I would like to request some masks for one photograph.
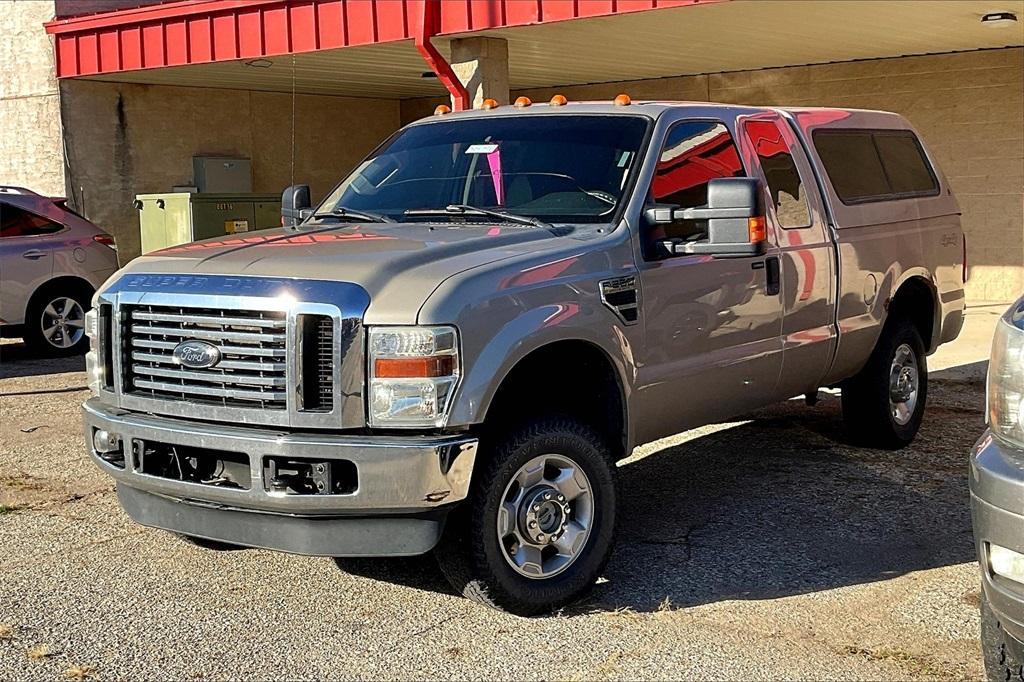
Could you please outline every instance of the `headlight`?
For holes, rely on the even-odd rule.
[[[89,339],[89,350],[85,356],[88,381],[88,387],[93,394],[98,397],[102,381],[102,370],[98,356],[98,311],[94,308],[85,313],[85,333]]]
[[[1024,446],[1024,327],[1024,302],[1015,305],[998,323],[995,332],[988,374],[987,397],[987,415],[989,428],[1002,438]]]
[[[368,340],[369,382],[369,421],[371,426],[402,428],[442,427],[445,423],[460,373],[457,331],[452,327],[370,327]]]

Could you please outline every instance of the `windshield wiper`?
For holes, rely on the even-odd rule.
[[[375,213],[342,207],[336,207],[331,210],[326,212],[320,212],[313,215],[317,218],[335,217],[361,220],[370,222],[389,223],[394,221],[383,215]]]
[[[433,209],[410,209],[405,211],[404,215],[413,217],[417,216],[456,215],[474,215],[495,217],[510,222],[542,228],[551,229],[552,225],[538,218],[478,207],[466,204],[452,204],[443,208]]]

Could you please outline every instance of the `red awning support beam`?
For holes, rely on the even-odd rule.
[[[467,89],[458,78],[451,66],[431,41],[431,37],[435,35],[440,31],[441,19],[441,0],[422,0],[423,11],[420,29],[416,34],[415,41],[416,48],[429,66],[452,96],[455,111],[462,111],[471,108],[470,96]]]

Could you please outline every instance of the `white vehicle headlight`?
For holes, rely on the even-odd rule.
[[[460,374],[458,334],[455,328],[446,326],[432,327],[370,327],[368,340],[369,384],[369,424],[375,427],[410,428],[440,427],[445,424]]]
[[[89,350],[85,356],[88,381],[88,387],[93,394],[98,397],[102,382],[102,368],[99,361],[98,353],[99,349],[98,334],[98,311],[94,308],[85,313],[85,333],[89,339]]]
[[[1024,446],[1024,303],[1018,303],[998,322],[994,336],[987,383],[987,418],[990,429],[1002,439]]]

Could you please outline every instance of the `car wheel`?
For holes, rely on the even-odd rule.
[[[1007,646],[1005,634],[983,593],[981,604],[981,641],[987,680],[991,682],[1024,682],[1024,661],[1018,659]]]
[[[480,462],[468,500],[450,516],[443,539],[434,552],[440,567],[456,591],[473,600],[512,613],[526,616],[554,610],[580,598],[593,586],[609,559],[614,539],[617,500],[614,467],[609,446],[589,427],[570,419],[540,420],[498,439],[490,456]]]
[[[920,427],[926,404],[928,381],[924,344],[916,327],[904,318],[887,322],[866,366],[856,375],[842,384],[842,409],[848,432],[854,440],[869,445],[890,449],[899,449],[912,442]]]
[[[25,340],[30,350],[46,356],[62,356],[82,354],[88,349],[88,339],[85,334],[85,314],[90,306],[90,297],[86,292],[79,290],[71,291],[54,288],[43,289],[34,296],[28,308],[25,326]]]

